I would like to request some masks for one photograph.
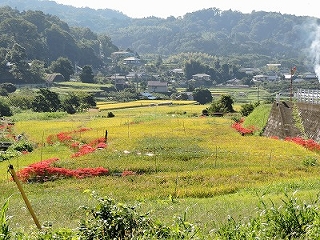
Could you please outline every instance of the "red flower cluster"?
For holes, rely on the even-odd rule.
[[[80,178],[107,175],[109,174],[109,170],[102,167],[94,168],[68,169],[51,166],[51,164],[59,160],[58,158],[52,158],[36,163],[32,164],[25,168],[19,171],[17,175],[23,181],[43,182],[57,179],[71,177]],[[78,151],[70,157],[78,157],[87,154],[91,153],[99,149],[107,147],[107,145],[104,138],[95,139],[88,144],[82,144],[78,141],[74,141],[71,134],[87,131],[91,129],[87,128],[81,128],[81,129],[69,132],[61,132],[55,135],[50,135],[47,139],[48,144],[52,144],[56,141],[66,144],[70,147]]]
[[[315,141],[311,139],[304,139],[300,137],[289,137],[285,138],[285,141],[290,141],[300,145],[312,151],[320,151],[320,144]]]
[[[84,132],[92,129],[88,128],[80,128],[80,129],[68,132],[61,132],[55,135],[49,135],[47,138],[47,142],[48,144],[52,144],[57,141],[61,142],[62,143],[68,144],[73,138],[72,139],[72,134]]]
[[[82,144],[78,141],[74,141],[72,136],[73,134],[86,131],[91,130],[90,128],[81,128],[81,129],[68,132],[61,132],[55,135],[49,135],[47,139],[48,144],[52,144],[57,141],[63,143],[67,145],[71,148],[76,150],[78,151],[71,156],[72,157],[77,157],[85,155],[93,152],[97,149],[107,148],[107,144],[105,142],[105,138],[99,138],[92,141],[88,144]]]
[[[71,157],[77,157],[85,155],[93,152],[97,150],[98,149],[102,149],[107,147],[107,145],[105,142],[105,138],[100,138],[92,141],[88,144],[81,145],[80,143],[74,143],[73,142],[72,147],[76,148],[76,147],[78,148],[78,152],[74,153]]]
[[[136,175],[136,172],[128,170],[124,170],[121,175],[123,178],[125,176]]]
[[[73,154],[71,157],[77,157],[91,153],[95,151],[97,149],[87,144],[84,145],[83,145],[79,147],[79,151]]]
[[[233,128],[241,134],[242,136],[247,135],[252,135],[254,131],[254,127],[252,126],[251,126],[248,128],[243,127],[242,124],[244,120],[242,118],[239,122],[235,122],[232,124],[232,128]]]
[[[107,175],[109,174],[109,170],[102,167],[94,168],[67,169],[63,168],[55,167],[51,166],[51,164],[59,160],[58,158],[52,158],[36,163],[32,164],[25,168],[17,172],[17,176],[23,181],[27,182],[42,182],[51,181],[57,179],[72,177],[79,178]]]

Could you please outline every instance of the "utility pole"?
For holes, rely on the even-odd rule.
[[[293,92],[293,77],[296,70],[296,69],[295,65],[292,69],[291,67],[290,76],[290,102],[292,102]]]

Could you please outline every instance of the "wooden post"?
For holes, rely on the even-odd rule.
[[[106,130],[105,133],[105,143],[107,143],[108,134],[108,130]]]
[[[29,211],[32,216],[33,219],[38,229],[41,230],[41,226],[36,216],[28,199],[26,195],[18,178],[14,170],[13,165],[9,165],[9,169],[8,170],[10,173],[13,179],[16,183],[19,190],[22,196]]]

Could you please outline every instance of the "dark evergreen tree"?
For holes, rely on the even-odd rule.
[[[49,90],[44,88],[39,90],[38,95],[35,96],[35,98],[32,103],[32,107],[33,111],[38,112],[55,112],[59,110],[61,106],[61,103],[58,94]]]
[[[11,116],[13,115],[9,105],[3,101],[0,100],[0,116]]]
[[[212,96],[211,92],[207,89],[198,88],[194,90],[193,95],[194,100],[200,103],[201,104],[206,104],[212,102]]]
[[[81,82],[88,83],[94,83],[94,77],[93,72],[91,66],[86,65],[86,66],[83,67],[81,72],[79,76],[81,81]]]
[[[57,60],[52,62],[49,68],[53,73],[60,73],[64,76],[65,80],[69,81],[72,74],[74,74],[74,70],[72,64],[72,63],[68,58],[60,57]]]

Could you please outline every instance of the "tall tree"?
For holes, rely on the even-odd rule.
[[[94,77],[93,72],[91,66],[86,65],[86,66],[83,67],[79,77],[80,77],[81,82],[88,83],[93,83],[94,81]]]
[[[57,93],[53,92],[48,89],[40,89],[38,93],[32,103],[32,107],[33,111],[38,112],[55,112],[59,110],[61,106],[61,102]]]
[[[71,62],[68,58],[60,57],[57,60],[52,62],[49,68],[51,71],[52,72],[56,73],[60,73],[64,76],[65,80],[69,81],[72,74],[74,74],[74,70]]]
[[[204,104],[212,102],[212,96],[211,92],[207,89],[198,88],[194,90],[193,94],[194,100],[200,103],[200,104]]]
[[[27,82],[29,77],[31,77],[29,69],[30,68],[26,60],[26,55],[25,48],[24,48],[20,45],[16,43],[15,43],[12,48],[8,53],[6,56],[6,61],[10,63],[10,69],[9,71],[15,79],[16,79],[20,82]]]

